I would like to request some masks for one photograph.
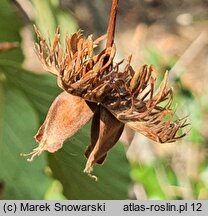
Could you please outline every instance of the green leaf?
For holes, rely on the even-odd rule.
[[[2,114],[2,125],[0,133],[0,179],[3,180],[5,186],[3,199],[42,199],[47,188],[49,183],[49,178],[46,178],[44,172],[44,168],[46,165],[46,161],[43,154],[38,160],[33,163],[27,163],[25,158],[20,157],[20,153],[30,151],[33,146],[35,146],[33,137],[38,127],[38,117],[35,111],[31,106],[29,102],[22,92],[16,88],[10,87],[9,88],[5,87],[4,90],[4,111]]]
[[[41,121],[43,121],[51,102],[58,92],[54,79],[49,75],[45,76],[37,75],[22,69],[19,64],[11,61],[6,61],[0,60],[0,117],[0,179],[4,181],[5,188],[4,193],[4,199],[43,199],[50,183],[51,179],[43,172],[47,166],[47,162],[46,153],[32,163],[28,163],[25,158],[20,157],[20,153],[26,152],[30,152],[33,148],[37,146],[33,138],[39,127]]]
[[[21,23],[19,18],[14,12],[14,8],[11,7],[11,5],[8,0],[1,0],[0,7],[0,27],[1,31],[0,36],[0,42],[7,42],[5,41],[14,42],[21,42],[21,38],[19,32],[21,27]],[[0,53],[0,59],[7,59],[14,60],[18,62],[22,62],[23,60],[23,55],[21,50],[20,47],[9,51]]]
[[[55,15],[53,5],[52,6],[51,0],[32,0],[36,13],[36,20],[35,20],[38,27],[43,36],[43,37],[48,38],[52,41],[54,36],[57,25],[57,20],[56,22]]]
[[[155,48],[148,48],[146,52],[147,60],[148,64],[152,64],[157,68],[159,68],[160,64],[160,61],[161,57],[159,51]]]
[[[6,77],[7,82],[13,86],[15,86],[22,91],[23,91],[32,104],[34,108],[38,113],[40,118],[40,120],[42,123],[46,115],[50,105],[54,99],[59,93],[61,90],[57,88],[56,81],[56,77],[53,76],[48,74],[46,75],[38,75],[26,70],[22,69],[20,65],[17,63],[10,61],[4,60],[0,60],[0,69],[4,72],[4,76]]]
[[[53,171],[55,177],[63,184],[64,190],[64,195],[69,199],[128,199],[128,189],[130,182],[129,171],[129,165],[126,158],[124,148],[122,144],[118,143],[111,151],[107,157],[105,163],[101,166],[98,165],[94,167],[94,172],[92,173],[98,177],[98,182],[95,181],[82,171],[85,166],[86,160],[83,154],[86,148],[89,143],[89,138],[90,128],[89,124],[88,124],[66,142],[61,150],[54,154],[50,154],[49,157],[50,165]]]
[[[148,165],[141,165],[135,164],[132,166],[132,170],[131,174],[133,179],[137,182],[143,185],[148,196],[148,199],[156,199],[158,200],[167,199],[167,197],[162,190],[156,174],[155,167],[159,166],[158,165],[157,162],[156,164]]]
[[[44,199],[47,200],[65,200],[67,199],[63,196],[62,192],[63,188],[60,182],[56,180],[54,180],[51,185],[48,189],[45,195]]]

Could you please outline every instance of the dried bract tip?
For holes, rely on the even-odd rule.
[[[92,167],[88,167],[86,166],[83,172],[85,173],[91,178],[95,181],[98,181],[98,177],[94,175],[91,174],[93,170]]]
[[[43,151],[47,150],[44,145],[39,145],[37,148],[33,149],[33,151],[31,153],[25,154],[24,153],[20,154],[20,156],[29,157],[27,160],[28,162],[32,162],[35,157],[40,155]]]

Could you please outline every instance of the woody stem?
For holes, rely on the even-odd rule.
[[[115,28],[116,22],[116,17],[118,5],[119,0],[112,0],[112,4],[110,17],[109,22],[107,33],[107,37],[106,48],[111,47],[113,45],[114,41]]]

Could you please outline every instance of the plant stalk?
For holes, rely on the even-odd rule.
[[[111,47],[113,45],[114,41],[115,29],[116,23],[116,19],[118,4],[119,0],[112,0],[112,4],[110,16],[108,27],[107,33],[107,37],[106,48]]]

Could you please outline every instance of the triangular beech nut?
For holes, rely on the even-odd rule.
[[[116,143],[120,137],[123,131],[124,125],[124,124],[117,120],[107,109],[102,106],[99,106],[95,113],[93,117],[91,129],[91,143],[85,153],[86,157],[88,158],[85,170],[85,172],[89,173],[92,171],[92,167],[94,163],[99,163],[99,164],[103,163],[104,160],[108,152]]]

